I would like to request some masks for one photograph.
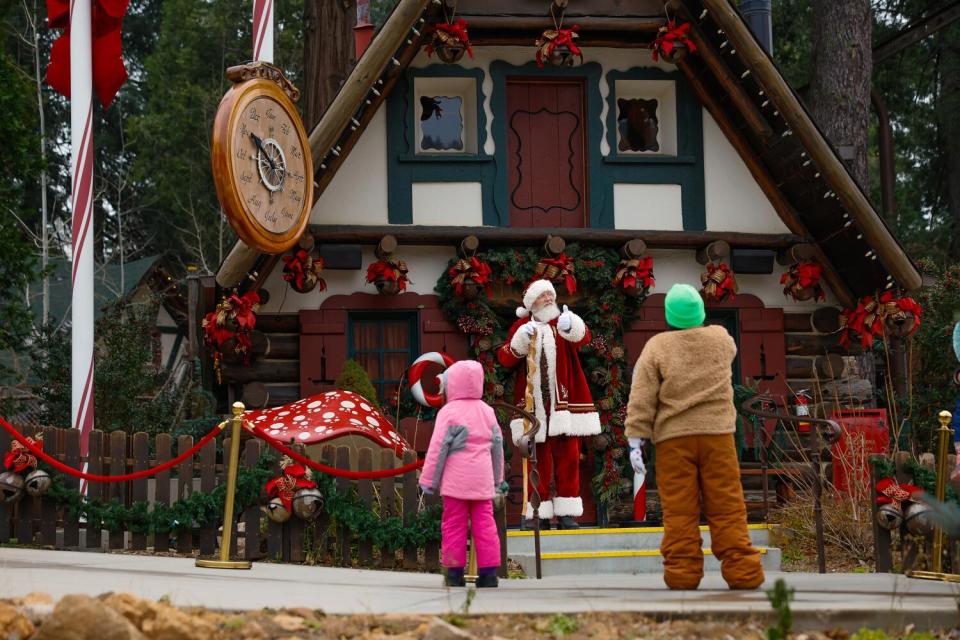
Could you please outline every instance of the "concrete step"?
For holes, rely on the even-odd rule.
[[[663,569],[663,558],[658,550],[647,549],[632,551],[590,551],[541,553],[542,573],[543,577],[570,575],[627,574],[661,573]],[[759,547],[765,572],[779,571],[781,563],[780,549],[768,547]],[[533,553],[517,553],[509,552],[510,558],[520,564],[527,576],[536,576],[535,558]],[[720,564],[709,548],[704,548],[704,571],[719,571]]]
[[[606,551],[629,551],[658,550],[663,536],[663,527],[637,527],[635,528],[583,528],[575,530],[550,530],[541,532],[541,553],[576,552],[601,550]],[[507,536],[508,555],[534,553],[534,537],[532,531],[508,531]],[[770,545],[771,524],[748,525],[748,530],[753,544],[758,547],[765,547]],[[709,549],[711,541],[707,526],[700,526],[704,547]]]

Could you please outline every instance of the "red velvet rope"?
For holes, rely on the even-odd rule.
[[[250,430],[253,434],[292,459],[318,472],[351,479],[374,479],[400,475],[421,468],[425,460],[418,460],[395,469],[366,472],[362,472],[339,469],[316,462],[288,447],[281,442],[262,432],[251,428]]]
[[[195,454],[221,431],[217,426],[191,448],[173,459],[152,468],[128,474],[108,476],[87,473],[64,464],[44,452],[41,448],[30,442],[4,419],[0,417],[0,425],[18,441],[33,454],[61,472],[89,481],[107,483],[129,481],[151,476],[175,466]]]

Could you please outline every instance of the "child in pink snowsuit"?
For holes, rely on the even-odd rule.
[[[446,403],[437,414],[430,443],[420,478],[420,484],[425,493],[439,492],[443,499],[443,513],[441,526],[443,563],[447,570],[447,585],[463,587],[467,536],[469,520],[476,547],[478,570],[477,587],[498,587],[496,571],[500,564],[500,543],[493,513],[492,501],[504,480],[502,434],[493,409],[482,400],[484,376],[482,365],[475,361],[458,361],[447,370],[445,383]]]

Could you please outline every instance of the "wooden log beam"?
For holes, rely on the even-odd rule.
[[[249,365],[224,363],[222,369],[223,381],[243,383],[258,381],[265,382],[299,382],[300,364],[298,360],[287,360],[285,361],[255,361]]]
[[[653,34],[648,35],[641,35],[634,32],[599,32],[588,33],[577,39],[577,45],[581,48],[649,49],[653,39]],[[475,33],[471,24],[469,33],[471,42],[473,47],[484,46],[522,46],[529,47],[540,36],[541,32],[529,31],[502,32],[482,31]]]
[[[789,229],[797,235],[810,236],[793,206],[778,188],[769,173],[756,156],[755,152],[745,140],[711,92],[708,91],[686,60],[680,60],[678,66],[684,73],[701,102],[706,108],[739,155],[776,211]],[[823,251],[818,248],[816,257],[824,267],[824,279],[837,298],[846,306],[851,306],[854,298],[851,292]]]
[[[638,17],[568,16],[566,23],[580,25],[580,33],[599,32],[630,32],[655,35],[661,26],[667,24],[664,17]],[[521,30],[541,31],[556,27],[546,10],[542,16],[502,16],[459,14],[456,15],[467,20],[471,36],[474,30],[510,31]]]
[[[635,238],[643,238],[649,248],[698,249],[712,242],[721,240],[733,247],[773,249],[783,249],[805,240],[804,236],[792,234],[768,234],[729,232],[688,231],[577,229],[498,227],[448,227],[393,225],[374,226],[360,225],[310,225],[308,229],[320,244],[358,244],[375,245],[387,234],[393,235],[400,243],[408,245],[444,245],[457,246],[466,235],[473,235],[483,244],[519,245],[542,246],[548,235],[561,236],[568,242],[584,242],[596,245],[619,247]]]
[[[374,84],[383,74],[395,53],[411,34],[411,30],[421,17],[430,0],[400,0],[379,32],[352,71],[334,100],[327,109],[320,121],[310,134],[309,138],[314,168],[325,158],[366,98]]]
[[[922,284],[920,274],[887,228],[828,143],[771,61],[769,56],[759,45],[729,0],[702,0],[711,16],[734,46],[794,133],[809,153],[828,185],[856,222],[869,245],[876,250],[883,264],[900,286],[909,291],[920,288]]]

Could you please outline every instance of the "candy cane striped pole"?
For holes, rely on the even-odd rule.
[[[274,11],[273,0],[254,0],[253,33],[253,60],[272,63],[274,58]]]
[[[70,0],[70,62],[72,216],[72,396],[72,426],[80,431],[80,455],[85,458],[88,454],[88,443],[94,420],[93,388],[94,318],[93,224],[92,57],[91,22],[91,0]],[[81,494],[86,492],[85,483],[81,483]]]

